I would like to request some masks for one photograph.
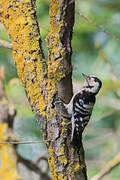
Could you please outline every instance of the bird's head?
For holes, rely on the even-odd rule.
[[[86,75],[82,73],[83,77],[85,78],[85,82],[83,88],[84,89],[87,91],[96,95],[99,91],[102,85],[102,82],[96,77]]]

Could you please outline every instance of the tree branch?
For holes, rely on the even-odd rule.
[[[84,19],[85,21],[99,29],[99,30],[103,32],[110,37],[115,40],[119,41],[120,43],[120,38],[118,37],[117,37],[105,29],[104,28],[104,27],[98,24],[91,19],[86,16],[82,13],[77,11],[75,11],[77,15],[78,15]]]
[[[51,180],[51,179],[47,174],[46,172],[42,172],[40,168],[39,168],[37,164],[29,160],[25,159],[17,153],[17,152],[16,150],[17,157],[17,161],[20,163],[24,164],[29,170],[33,171],[38,174],[41,178],[43,180]]]
[[[0,21],[4,24],[8,31],[8,33],[12,41],[14,61],[16,65],[18,73],[26,92],[26,94],[31,105],[32,110],[39,121],[41,121],[41,127],[44,133],[44,137],[46,134],[46,116],[45,112],[47,105],[46,95],[47,95],[46,89],[47,79],[47,67],[46,62],[44,58],[44,54],[42,48],[40,35],[39,30],[38,23],[36,19],[35,2],[30,0],[26,1],[6,0],[7,1],[1,0],[0,3]],[[14,19],[16,16],[16,22]]]
[[[119,80],[115,74],[113,68],[110,63],[109,61],[102,50],[98,41],[97,43],[96,41],[95,46],[98,50],[99,55],[104,62],[107,66],[111,74],[112,80],[115,82],[119,81]]]
[[[120,153],[118,153],[112,160],[108,162],[105,166],[100,172],[101,173],[99,173],[90,180],[100,180],[106,175],[111,172],[113,168],[114,168],[118,165],[120,164]]]
[[[72,89],[72,78],[71,80],[72,72],[71,58],[72,52],[71,43],[73,27],[74,23],[74,7],[75,5],[74,0],[67,1],[63,0],[56,0],[58,1],[51,0],[50,3],[50,12],[49,10],[50,18],[50,32],[47,38],[49,47],[48,50],[49,50],[48,59],[48,66],[49,86],[51,86],[51,89],[54,89],[53,86],[58,87],[58,95],[65,103],[69,102],[73,94]],[[53,96],[56,92],[52,92]]]
[[[86,174],[86,167],[84,159],[84,151],[82,146],[80,152],[80,162],[78,156],[78,155],[75,149],[71,145],[71,125],[70,126],[67,124],[71,124],[71,120],[64,117],[60,111],[56,106],[53,106],[56,101],[56,93],[63,102],[68,103],[73,95],[72,88],[72,80],[71,78],[72,74],[71,57],[72,51],[71,44],[72,34],[74,22],[74,17],[75,9],[74,11],[75,4],[75,0],[50,0],[50,32],[47,38],[49,47],[48,62],[48,101],[49,99],[48,106],[48,113],[50,116],[47,125],[48,132],[47,137],[48,141],[49,163],[51,170],[51,174],[53,179],[63,179],[76,180],[78,179],[85,180],[87,179]]]
[[[22,142],[16,141],[9,141],[7,142],[0,142],[0,144],[11,144],[15,145],[20,144],[30,144],[39,143],[43,143],[43,141],[26,141]]]

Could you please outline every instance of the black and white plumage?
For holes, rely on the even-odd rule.
[[[84,74],[83,75],[85,79],[85,82],[80,92],[76,93],[73,97],[68,105],[66,105],[66,106],[68,113],[72,115],[72,134],[71,138],[72,144],[73,146],[78,148],[79,149],[81,145],[82,141],[82,134],[84,130],[84,129],[88,123],[90,119],[92,113],[93,107],[95,103],[96,99],[96,97],[95,97],[99,91],[102,85],[101,81],[96,77],[91,77]]]

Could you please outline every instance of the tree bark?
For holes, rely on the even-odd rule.
[[[14,62],[15,62],[19,76],[25,89],[26,94],[30,103],[32,110],[40,124],[43,134],[44,140],[48,148],[49,156],[49,164],[53,180],[60,179],[76,180],[78,179],[83,180],[87,180],[86,171],[86,167],[84,159],[84,150],[82,145],[80,152],[80,158],[75,149],[71,145],[71,125],[71,120],[62,115],[61,109],[57,108],[56,103],[56,97],[59,97],[63,102],[68,103],[71,98],[73,93],[72,88],[72,70],[71,59],[72,51],[71,44],[72,34],[74,22],[74,13],[75,0],[50,0],[50,32],[47,37],[49,50],[48,59],[48,68],[44,58],[44,54],[42,50],[41,41],[37,20],[35,8],[35,1],[27,0],[18,1],[16,0],[0,0],[0,21],[4,24],[8,31],[10,37],[12,41]],[[14,19],[16,16],[16,20]]]
[[[72,96],[72,81],[71,77],[72,73],[71,59],[72,51],[71,44],[72,34],[74,22],[74,15],[75,1],[71,0],[70,1],[62,0],[50,0],[50,32],[47,38],[49,46],[48,71],[48,83],[49,87],[48,96],[51,98],[48,98],[50,102],[49,103],[51,106],[55,94],[57,93],[60,98],[63,102],[68,103]],[[50,106],[51,115],[49,120],[47,124],[47,129],[48,135],[47,139],[49,140],[48,148],[49,152],[49,162],[51,170],[52,178],[55,179],[75,179],[75,180],[79,179],[84,180],[82,179],[87,179],[86,174],[86,168],[84,160],[84,151],[82,146],[80,152],[80,163],[79,158],[77,152],[72,148],[71,143],[71,128],[68,124],[70,121],[70,119],[66,119],[61,115],[60,110],[56,114],[56,109],[52,109]],[[58,89],[54,88],[58,86]]]

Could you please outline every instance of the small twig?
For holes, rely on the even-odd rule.
[[[14,142],[0,142],[0,144],[30,144],[39,143],[43,143],[43,141],[28,141],[20,142],[16,142],[12,141]]]
[[[36,161],[35,163],[38,165],[39,165],[40,161],[45,161],[47,166],[46,165],[46,169],[43,171],[47,173],[48,169],[49,170],[48,160],[49,159],[44,156],[40,156]]]
[[[41,178],[41,179],[50,180],[51,180],[51,179],[46,172],[41,172],[43,171],[39,168],[41,167],[37,167],[39,166],[35,163],[29,160],[25,159],[20,155],[17,153],[17,152],[16,150],[17,160],[18,162],[23,164],[30,170],[38,174]]]
[[[120,164],[120,153],[118,153],[112,160],[108,162],[104,168],[99,172],[101,173],[99,173],[90,180],[101,180],[106,174],[110,173],[110,171],[118,165]]]
[[[112,139],[113,137],[113,133],[114,132],[103,135],[100,137],[93,138],[91,141],[91,139],[87,141],[84,143],[85,149],[92,149],[96,148],[96,147],[101,145],[105,143],[106,143],[107,139],[111,139],[110,138]],[[115,140],[115,137],[114,138]]]
[[[12,44],[11,44],[8,42],[4,40],[0,40],[0,47],[6,47],[4,48],[12,49]]]
[[[99,25],[92,20],[81,13],[77,11],[74,12],[79,15],[81,17],[87,22],[92,25],[98,28],[98,29],[106,34],[111,37],[111,38],[120,42],[120,38],[115,36],[115,35],[112,34],[108,31],[104,29],[101,25]]]
[[[41,156],[36,160],[36,164],[39,164],[40,161],[43,160],[48,162],[48,160],[45,156]]]
[[[113,69],[109,61],[102,50],[98,41],[97,43],[96,41],[95,46],[98,50],[99,55],[104,62],[104,64],[105,62],[111,74],[113,82],[114,81],[115,82],[119,81],[116,75],[115,74]]]
[[[120,110],[112,110],[110,111],[105,113],[100,117],[94,120],[94,122],[99,121],[112,115],[115,114],[115,113],[120,111]]]
[[[107,99],[109,98],[105,98],[103,99],[105,100],[101,101],[101,105],[106,105],[112,108],[117,111],[120,111],[120,101],[119,100],[114,98],[111,98]]]

